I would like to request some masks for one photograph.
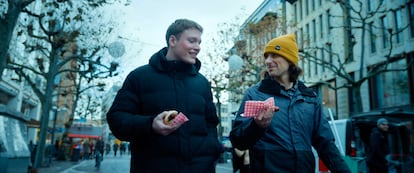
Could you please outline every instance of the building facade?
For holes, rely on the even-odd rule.
[[[287,1],[265,0],[245,22],[240,30],[249,29],[249,24],[263,22],[268,14],[272,14],[279,23],[276,29],[265,31],[261,34],[272,37],[255,38],[251,37],[242,32],[239,41],[234,44],[237,49],[242,41],[250,44],[250,49],[262,51],[264,44],[276,36],[288,33],[295,33],[300,51],[300,65],[305,72],[301,79],[309,86],[314,88],[321,98],[326,114],[332,113],[335,119],[347,118],[358,112],[366,112],[377,109],[414,105],[414,68],[413,64],[414,50],[414,3],[408,0],[388,1],[374,0],[364,1],[360,4],[353,0],[343,1],[343,4],[327,0],[291,0]],[[242,52],[238,51],[237,54],[243,58],[245,63],[244,68],[249,63]]]
[[[285,3],[287,21],[297,24],[292,27],[287,28],[288,32],[296,34],[302,58],[301,65],[304,70],[303,80],[313,87],[320,95],[325,108],[330,108],[339,119],[348,117],[357,112],[366,112],[376,109],[412,105],[414,93],[413,88],[414,84],[413,61],[414,52],[413,17],[414,3],[408,0],[390,1],[373,0],[365,1],[361,4],[356,1],[344,1],[343,4],[327,0],[299,0]],[[361,87],[352,87],[357,85]]]

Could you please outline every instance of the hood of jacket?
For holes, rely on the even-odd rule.
[[[152,55],[149,61],[149,64],[153,67],[159,71],[164,72],[174,72],[172,71],[187,73],[192,75],[196,75],[199,71],[201,67],[201,63],[197,58],[195,64],[189,64],[179,60],[171,60],[171,61],[166,59],[166,56],[168,49],[166,46],[159,51]]]

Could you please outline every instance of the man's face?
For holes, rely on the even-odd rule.
[[[170,45],[171,55],[173,59],[180,60],[186,63],[191,64],[195,64],[196,62],[197,55],[200,50],[201,36],[202,33],[199,30],[195,29],[188,29],[181,33],[180,38],[176,38],[175,36],[171,36],[169,42],[170,40]]]
[[[269,53],[265,55],[265,60],[266,70],[270,76],[270,77],[275,78],[282,78],[289,77],[288,69],[289,67],[289,63],[286,59],[279,55],[271,53]]]
[[[378,125],[378,126],[380,130],[384,131],[388,131],[389,127],[389,126],[388,122],[385,122]]]

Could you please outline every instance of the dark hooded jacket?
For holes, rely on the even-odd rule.
[[[200,60],[193,65],[184,63],[180,61],[167,61],[165,56],[167,52],[167,47],[152,55],[148,65],[141,66],[130,73],[127,77],[122,87],[118,92],[112,106],[107,114],[107,120],[110,128],[113,133],[118,139],[131,142],[131,172],[148,173],[166,173],[164,172],[174,173],[214,172],[215,166],[215,162],[218,157],[220,150],[220,145],[217,138],[217,132],[216,127],[218,123],[218,119],[212,97],[211,88],[207,79],[198,72],[201,66]],[[154,132],[152,128],[153,119],[160,113],[167,110],[176,110],[185,114],[190,119],[174,132],[166,136],[159,135]]]
[[[323,115],[320,101],[314,92],[298,80],[292,89],[286,90],[277,82],[268,77],[246,91],[239,110],[232,130],[230,135],[230,139],[234,147],[244,150],[249,148],[250,154],[251,172],[270,173],[315,173],[315,159],[312,150],[312,146],[315,148],[319,156],[330,169],[334,173],[342,172],[346,173],[350,172],[334,143],[334,138],[327,120]],[[244,105],[247,100],[265,100],[270,97],[274,97],[275,105],[281,109],[274,114],[270,127],[262,128],[257,125],[252,118],[244,118],[239,115],[244,112]]]
[[[367,155],[367,162],[369,166],[374,167],[379,170],[387,170],[388,168],[388,160],[387,162],[386,157],[390,152],[390,150],[388,142],[387,132],[381,130],[377,127],[372,129],[372,131],[370,135],[370,141],[368,150]]]

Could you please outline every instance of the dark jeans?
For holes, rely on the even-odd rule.
[[[240,173],[250,173],[250,169],[249,165],[242,165],[239,170],[240,170]]]

